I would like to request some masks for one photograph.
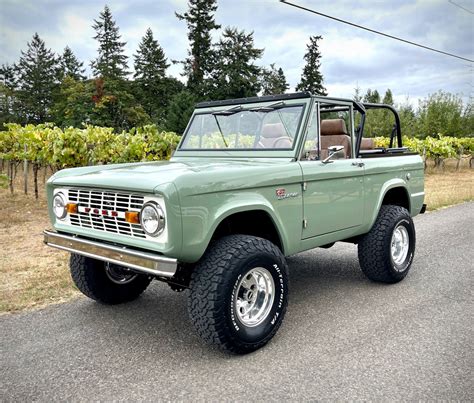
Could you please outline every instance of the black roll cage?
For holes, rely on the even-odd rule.
[[[408,151],[403,147],[402,140],[400,120],[399,114],[393,106],[387,104],[373,103],[365,103],[348,99],[329,97],[315,96],[308,92],[300,92],[299,93],[272,95],[266,96],[224,100],[216,101],[209,101],[201,102],[196,105],[196,109],[212,107],[232,106],[250,103],[254,103],[268,101],[283,101],[293,99],[298,99],[311,98],[320,104],[320,109],[331,109],[331,111],[347,111],[348,107],[348,103],[352,103],[352,107],[361,114],[361,120],[359,125],[356,130],[356,154],[360,155],[360,147],[364,131],[367,110],[372,109],[386,109],[393,113],[395,121],[390,137],[389,148],[384,150],[378,148],[377,152],[398,153]],[[333,103],[335,101],[341,101],[341,106]],[[394,147],[395,136],[397,140],[397,147]],[[324,103],[325,99],[332,101],[331,103]]]
[[[356,130],[356,153],[360,153],[359,152],[364,130],[367,109],[387,109],[393,113],[395,121],[390,137],[389,149],[394,149],[393,145],[395,137],[397,138],[397,148],[402,149],[403,147],[399,114],[393,106],[387,104],[369,103],[363,103],[356,101],[352,101],[354,110],[358,111],[361,115],[361,120],[359,125]],[[348,107],[336,107],[332,104],[326,104],[319,107],[322,109],[330,108],[331,112],[343,111],[347,111]]]

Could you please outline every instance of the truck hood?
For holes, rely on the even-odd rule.
[[[205,193],[211,185],[215,192],[234,184],[231,186],[247,187],[251,184],[261,185],[262,180],[278,181],[278,172],[282,172],[281,165],[290,164],[300,172],[299,165],[282,158],[245,160],[231,159],[220,159],[216,160],[199,158],[192,159],[188,158],[179,160],[84,167],[61,170],[54,175],[50,180],[55,186],[73,186],[118,189],[151,193],[156,187],[166,183],[175,183],[179,190],[188,189],[188,193],[197,191],[189,188],[200,186],[200,192]],[[288,171],[283,169],[286,183],[289,178]],[[234,182],[240,177],[239,184]]]

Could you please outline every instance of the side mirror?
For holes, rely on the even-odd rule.
[[[321,161],[325,164],[330,163],[334,162],[332,158],[343,156],[344,154],[344,146],[340,145],[336,145],[334,146],[328,147],[328,157]]]

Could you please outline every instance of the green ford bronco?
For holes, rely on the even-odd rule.
[[[54,231],[44,231],[44,242],[50,246],[71,252],[70,269],[75,285],[87,296],[104,304],[118,304],[136,299],[154,279],[166,282],[175,291],[188,290],[188,312],[197,332],[205,341],[232,353],[247,353],[262,347],[275,335],[284,317],[289,297],[287,256],[318,247],[330,247],[337,241],[356,243],[361,270],[373,281],[396,283],[407,275],[414,257],[415,233],[412,217],[424,211],[424,172],[421,156],[403,147],[398,113],[388,105],[361,103],[346,99],[313,96],[308,93],[290,94],[201,103],[197,105],[179,145],[170,161],[93,166],[61,170],[51,177],[47,186],[49,212]],[[367,110],[382,107],[394,120],[388,148],[375,148],[372,139],[363,137]]]

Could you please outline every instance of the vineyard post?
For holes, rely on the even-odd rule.
[[[34,181],[34,185],[35,199],[38,199],[38,176],[39,164],[36,162],[33,163]]]
[[[424,166],[424,170],[428,169],[427,168],[426,150],[426,147],[423,147],[422,159],[423,159]]]
[[[460,164],[462,160],[464,149],[462,146],[459,149],[456,167],[456,170],[459,171],[460,169]]]
[[[25,155],[23,163],[24,183],[24,193],[27,194],[28,194],[28,161],[26,156],[27,154],[27,146],[25,143],[24,147],[24,151]]]
[[[8,169],[9,183],[10,193],[13,194],[14,192],[13,180],[14,174],[14,162],[11,160],[10,160],[8,165]]]

